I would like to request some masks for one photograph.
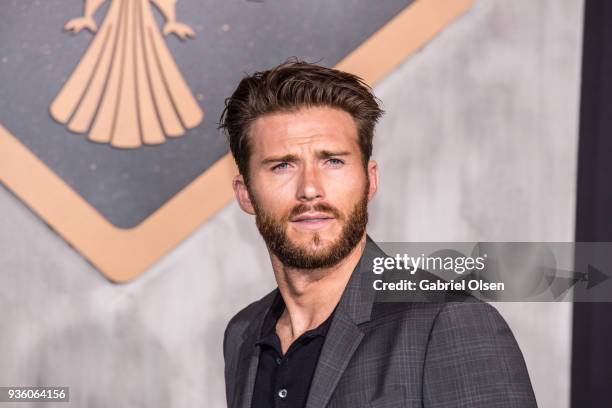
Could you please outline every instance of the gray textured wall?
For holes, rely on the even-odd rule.
[[[378,130],[374,153],[381,166],[381,187],[371,209],[370,235],[377,240],[469,241],[476,240],[532,240],[569,241],[573,239],[579,76],[582,23],[582,0],[480,0],[469,12],[375,88],[388,111]],[[231,204],[135,282],[121,286],[109,283],[9,192],[0,188],[0,351],[0,385],[37,384],[70,386],[72,407],[223,407],[224,401],[221,341],[225,322],[245,304],[265,294],[274,284],[266,253],[252,219]],[[523,350],[540,407],[568,407],[571,328],[571,304],[496,304],[511,326]]]

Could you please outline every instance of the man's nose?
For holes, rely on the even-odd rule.
[[[321,175],[315,165],[307,165],[302,168],[300,178],[300,182],[297,191],[297,198],[301,201],[310,201],[324,197],[324,192],[321,180]]]

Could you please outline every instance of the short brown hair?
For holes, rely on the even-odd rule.
[[[250,126],[257,118],[270,113],[294,111],[304,107],[327,106],[342,109],[352,116],[356,124],[358,132],[358,140],[364,165],[366,167],[372,153],[372,142],[375,124],[383,113],[370,87],[360,78],[352,74],[314,64],[292,59],[272,69],[255,73],[242,79],[231,96],[225,100],[225,108],[221,115],[219,127],[227,132],[231,151],[240,172],[248,183],[248,164],[250,153],[250,147],[248,141],[248,133]]]

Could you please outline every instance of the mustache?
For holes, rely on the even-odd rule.
[[[295,206],[290,212],[287,216],[287,219],[292,219],[304,213],[311,212],[311,211],[322,212],[330,214],[334,217],[338,219],[343,219],[341,212],[337,209],[328,204],[324,203],[319,203],[312,205],[308,205],[303,203]]]

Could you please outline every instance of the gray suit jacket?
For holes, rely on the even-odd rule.
[[[536,402],[522,354],[509,328],[495,308],[470,296],[451,302],[377,302],[362,292],[363,278],[371,275],[371,258],[385,255],[368,236],[365,252],[350,279],[338,305],[318,361],[308,397],[307,408],[412,407],[463,407],[512,408],[537,407]],[[226,397],[229,408],[250,408],[260,349],[255,343],[264,318],[278,289],[259,300],[248,306],[231,319],[225,332],[224,343]]]

